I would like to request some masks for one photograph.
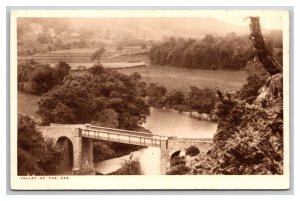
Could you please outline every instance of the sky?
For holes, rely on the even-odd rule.
[[[278,16],[279,17],[273,16],[261,16],[260,18],[260,22],[262,29],[277,29],[281,30],[282,28],[282,17]],[[234,24],[241,26],[249,26],[250,20],[249,18],[244,17],[228,16],[224,17],[220,16],[221,17],[216,16],[215,18],[219,19],[220,20]]]

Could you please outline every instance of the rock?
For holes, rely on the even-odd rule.
[[[262,104],[264,107],[269,106],[267,107],[273,106],[276,101],[277,103],[276,99],[282,100],[283,90],[283,77],[282,73],[277,73],[269,78],[266,83],[259,91],[260,94],[259,95],[254,102],[254,103],[258,105]]]

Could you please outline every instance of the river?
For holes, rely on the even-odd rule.
[[[179,138],[209,138],[213,136],[217,129],[217,124],[212,122],[206,121],[201,121],[191,117],[188,113],[181,113],[177,111],[173,110],[165,109],[160,109],[150,108],[150,116],[146,119],[146,123],[143,124],[143,127],[149,130],[154,134],[158,135],[171,136],[175,136]],[[160,175],[160,152],[159,148],[149,147],[130,153],[135,157],[139,159],[141,165],[142,175]],[[129,155],[121,157],[112,159],[96,163],[96,171],[103,174],[107,174],[112,172],[120,168],[122,163],[124,159],[129,158]]]

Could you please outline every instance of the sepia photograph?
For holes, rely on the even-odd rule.
[[[11,10],[10,37],[10,61],[11,129],[10,134],[11,188],[17,190],[110,189],[274,189],[288,189],[290,180],[289,119],[289,10],[75,10]]]

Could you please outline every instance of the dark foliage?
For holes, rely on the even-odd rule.
[[[200,152],[199,148],[195,146],[191,146],[187,148],[186,151],[186,155],[195,156],[199,154]]]
[[[198,169],[201,174],[283,174],[283,130],[282,105],[277,103],[282,102],[282,97],[278,96],[266,97],[270,100],[275,100],[270,102],[272,110],[264,109],[258,105],[250,105],[244,101],[241,101],[229,95],[222,96],[220,98],[220,102],[217,106],[216,114],[219,120],[218,130],[214,137],[214,142],[212,147],[208,154],[201,156],[199,164],[203,164]]]
[[[187,105],[193,110],[195,110],[199,112],[200,113],[205,113],[210,114],[215,107],[217,100],[216,94],[215,90],[209,88],[199,89],[196,87],[190,87],[191,90],[190,91],[187,96],[185,100],[186,104]]]
[[[172,167],[180,165],[185,165],[186,163],[185,158],[183,157],[177,156],[173,156],[175,157],[171,158],[170,162],[170,166]]]
[[[170,107],[177,105],[183,105],[185,102],[185,97],[183,93],[184,92],[182,92],[178,90],[173,90],[167,94],[166,95],[164,101],[164,105]]]
[[[164,105],[163,101],[165,100],[163,99],[166,94],[167,91],[165,87],[164,86],[152,83],[150,83],[145,89],[145,96],[149,97],[147,99],[150,106],[157,108],[162,108]]]
[[[47,92],[48,91],[57,84],[61,82],[68,73],[70,69],[70,67],[67,63],[63,62],[59,62],[54,68],[51,68],[48,64],[44,64],[38,63],[32,60],[31,60],[24,63],[19,64],[18,67],[18,89],[21,90],[32,93],[40,95]]]
[[[141,175],[141,170],[140,161],[139,163],[138,159],[132,157],[132,154],[129,159],[124,160],[123,164],[122,162],[122,167],[118,170],[110,174],[113,175]]]
[[[240,89],[238,93],[241,100],[244,100],[249,103],[253,103],[253,102],[257,97],[259,94],[259,89],[266,83],[267,77],[266,75],[261,75],[255,74],[248,77],[247,78],[247,83]]]
[[[132,77],[124,75],[112,70],[100,68],[102,69],[95,74],[92,74],[88,72],[84,73],[72,74],[66,76],[61,85],[57,86],[47,93],[43,95],[38,103],[39,107],[39,112],[42,118],[45,123],[91,123],[104,126],[116,127],[126,129],[134,129],[143,123],[150,112],[149,107],[142,98],[140,93],[139,82]],[[108,118],[103,119],[104,115]]]
[[[54,173],[56,169],[60,163],[62,159],[62,155],[57,149],[52,140],[43,138],[40,132],[35,129],[36,124],[33,119],[27,116],[19,114],[18,117],[18,144],[17,142],[18,148],[18,175],[42,175]]]
[[[104,52],[105,52],[105,48],[103,47],[101,47],[93,53],[91,57],[92,62],[93,61],[97,61],[97,65],[100,65],[101,63],[101,58]]]
[[[250,42],[246,36],[237,36],[234,32],[224,37],[214,37],[211,35],[206,35],[202,40],[198,40],[178,38],[179,39],[172,38],[160,44],[153,45],[151,49],[149,54],[151,63],[156,64],[164,65],[169,64],[175,66],[189,68],[206,69],[210,69],[215,70],[220,68],[223,69],[240,69],[254,56],[252,48]]]
[[[171,168],[166,174],[169,175],[186,175],[190,170],[191,172],[191,168],[187,166],[182,164],[183,165],[178,165]]]

